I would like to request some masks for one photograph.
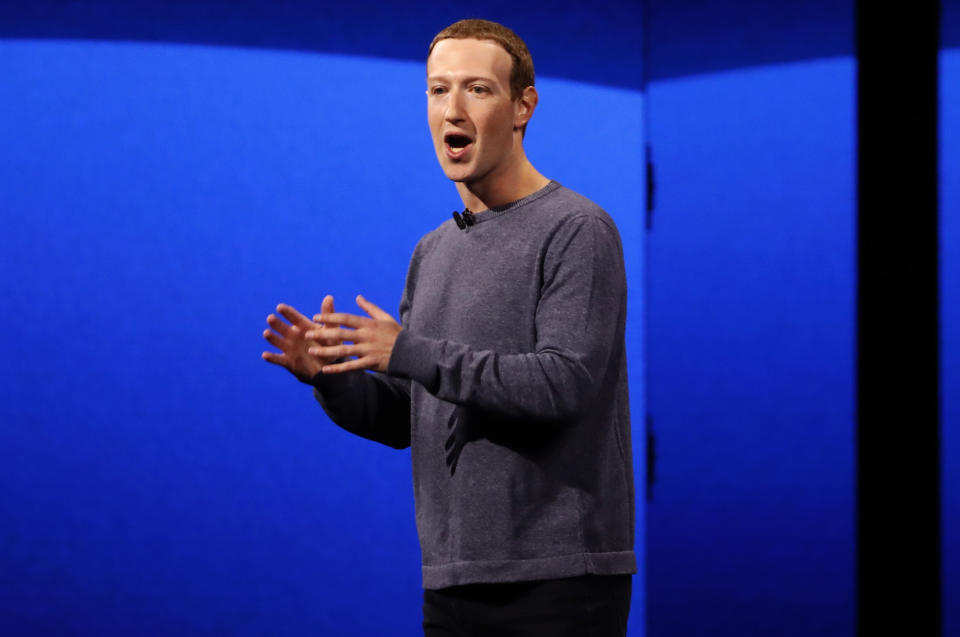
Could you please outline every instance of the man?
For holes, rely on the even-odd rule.
[[[288,305],[269,316],[265,339],[282,351],[262,354],[314,387],[315,395],[333,421],[358,435],[401,449],[411,445],[417,520],[423,559],[424,634],[625,635],[635,560],[633,551],[634,503],[624,338],[626,290],[620,238],[611,219],[593,203],[539,174],[527,158],[521,141],[538,102],[531,57],[522,40],[504,26],[481,20],[464,20],[441,31],[431,45],[427,62],[428,119],[439,164],[456,186],[467,210],[423,237],[414,251],[400,308],[401,323],[362,297],[356,301],[369,317],[335,312],[330,295],[312,322]]]

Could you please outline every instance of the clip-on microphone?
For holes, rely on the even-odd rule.
[[[470,209],[466,209],[462,214],[456,211],[452,213],[453,218],[460,229],[465,230],[467,226],[471,226],[476,223],[474,214],[468,210]]]

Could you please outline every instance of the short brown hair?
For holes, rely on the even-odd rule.
[[[435,36],[429,47],[428,59],[438,41],[446,39],[465,39],[469,38],[494,41],[502,47],[512,58],[512,66],[510,76],[511,99],[517,100],[527,86],[534,86],[535,78],[532,57],[526,45],[520,37],[510,29],[498,23],[480,19],[465,19],[452,24],[441,31]]]

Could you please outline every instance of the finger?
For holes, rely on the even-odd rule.
[[[290,327],[289,325],[274,314],[270,314],[267,318],[267,322],[270,327],[278,333],[285,337],[288,334]]]
[[[323,326],[332,327],[337,327],[337,324],[330,322],[325,322],[321,320],[321,317],[326,316],[331,316],[332,314],[317,313],[313,317],[313,321],[314,325],[319,324]]]
[[[313,346],[308,349],[309,354],[322,358],[335,359],[363,355],[366,349],[356,345],[352,345],[340,344],[342,345],[320,346]]]
[[[277,348],[285,351],[284,345],[287,341],[282,337],[274,332],[269,330],[265,330],[263,334],[264,338],[272,345]]]
[[[358,295],[356,299],[357,304],[372,317],[375,319],[388,320],[393,320],[392,316],[371,302],[366,300],[362,295]]]
[[[355,342],[355,337],[359,334],[358,330],[333,327],[325,327],[321,328],[316,328],[308,332],[304,335],[307,339],[324,342],[327,344],[333,344],[345,341]]]
[[[308,318],[291,306],[284,304],[279,304],[277,307],[277,311],[292,324],[301,327],[310,327],[311,322]]]
[[[313,316],[313,322],[320,322],[320,316],[324,314],[330,314],[334,313],[334,299],[332,295],[327,295],[323,300],[321,306],[321,313],[318,313]]]
[[[287,367],[287,357],[283,354],[272,352],[264,351],[261,355],[262,359],[270,363],[282,366]]]
[[[321,312],[323,313],[330,314],[334,313],[334,298],[331,294],[324,297],[321,306]]]
[[[339,363],[322,366],[321,371],[325,374],[334,374],[357,370],[374,369],[373,359],[360,358]]]
[[[314,317],[318,321],[327,324],[341,325],[354,328],[361,327],[370,322],[370,318],[360,316],[346,313],[324,313]]]

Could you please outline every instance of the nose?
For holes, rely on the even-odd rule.
[[[466,118],[464,96],[460,91],[452,91],[448,94],[447,105],[445,113],[445,120],[455,124],[461,122]]]

